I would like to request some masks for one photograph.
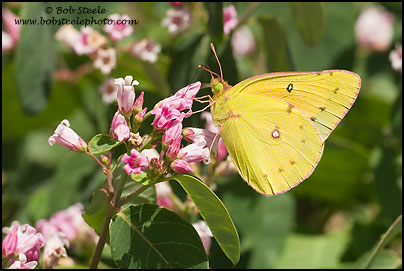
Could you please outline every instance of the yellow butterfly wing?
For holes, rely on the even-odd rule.
[[[258,192],[269,195],[282,193],[294,187],[310,175],[321,158],[323,147],[323,142],[318,131],[313,124],[311,120],[298,109],[284,100],[273,96],[261,93],[240,92],[233,96],[220,95],[213,98],[216,102],[212,109],[213,118],[221,127],[220,133],[230,155],[243,179]]]
[[[300,110],[311,119],[320,133],[322,140],[325,141],[349,110],[355,101],[361,86],[361,81],[360,76],[350,71],[340,70],[327,70],[325,71],[303,73],[301,72],[273,73],[261,75],[244,80],[229,90],[226,94],[230,97],[235,96],[239,93],[262,93],[267,94],[281,98],[290,103]]]

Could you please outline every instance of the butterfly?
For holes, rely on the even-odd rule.
[[[212,43],[211,46],[219,65],[221,76],[206,69],[218,77],[214,78],[212,74],[211,86],[213,94],[211,106],[211,111],[213,120],[219,128],[221,137],[241,177],[253,188],[260,193],[267,195],[274,195],[283,193],[298,185],[312,174],[322,155],[325,141],[353,105],[358,95],[361,85],[361,79],[358,74],[344,70],[327,70],[315,72],[279,72],[263,74],[249,78],[231,87],[223,78],[221,66]]]

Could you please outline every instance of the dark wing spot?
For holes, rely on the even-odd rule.
[[[331,77],[333,74],[333,72],[329,73],[330,75]]]
[[[298,127],[302,130],[304,129],[304,125],[303,124]]]
[[[290,104],[288,104],[288,107],[286,111],[288,112],[286,113],[291,113],[294,106]]]
[[[304,144],[306,142],[305,139],[302,139],[301,142],[302,143]]]
[[[309,118],[313,121],[315,121],[317,119],[314,117]]]
[[[296,164],[296,162],[292,160],[290,160],[290,164],[292,165]]]
[[[323,111],[327,108],[325,107],[319,107],[320,110]]]
[[[286,87],[288,88],[286,88],[289,93],[293,90],[293,84],[291,83]]]
[[[268,176],[267,172],[266,174],[265,172],[264,177],[267,178]]]
[[[280,173],[284,171],[284,169],[283,168],[279,168],[278,171]]]
[[[337,88],[335,88],[334,92],[336,95],[339,90],[338,86]]]

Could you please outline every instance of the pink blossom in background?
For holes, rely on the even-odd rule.
[[[7,8],[3,8],[2,11],[2,16],[4,24],[5,31],[4,34],[2,32],[2,51],[9,50],[14,47],[18,42],[20,36],[21,26],[21,25],[15,23],[15,20],[19,18]],[[6,38],[4,41],[4,37]]]
[[[184,2],[169,2],[172,7],[177,8],[181,8],[183,3]]]
[[[228,6],[223,8],[223,12],[224,30],[224,34],[229,34],[231,30],[235,28],[238,23],[237,14],[237,13],[236,9],[234,5],[230,5]]]
[[[117,98],[118,104],[119,109],[121,114],[126,115],[128,115],[132,113],[135,99],[135,92],[134,85],[139,85],[139,82],[137,80],[133,80],[132,76],[129,75],[125,77],[125,79],[121,78],[115,79],[114,83],[118,86]]]
[[[71,150],[78,152],[82,151],[86,151],[87,145],[84,140],[80,137],[70,128],[70,124],[68,120],[64,119],[58,126],[55,131],[53,135],[49,137],[48,142],[52,147],[55,143],[56,143]]]
[[[393,34],[393,26],[394,18],[393,14],[389,12],[384,10],[381,6],[373,6],[363,10],[356,22],[355,29],[356,39],[360,47],[364,48],[370,51],[383,51],[387,50],[390,46],[392,40]]]
[[[391,51],[389,55],[389,58],[393,69],[402,73],[402,45],[400,44],[396,44],[395,49],[396,50]]]
[[[112,121],[110,129],[109,134],[116,139],[121,142],[127,140],[129,137],[130,133],[130,129],[124,116],[120,114],[118,110],[115,114]]]
[[[97,50],[97,54],[93,64],[95,68],[100,69],[101,73],[105,75],[110,73],[113,68],[115,68],[116,64],[116,53],[115,49],[111,48],[107,49],[101,49]]]
[[[8,269],[35,269],[38,263],[37,261],[31,261],[27,262],[27,257],[23,254],[19,254],[19,260],[14,262]]]
[[[162,19],[161,25],[167,27],[169,32],[173,35],[177,35],[182,32],[183,32],[189,27],[191,19],[191,14],[188,9],[183,8],[185,9],[169,9],[167,12],[166,18]]]
[[[201,220],[197,222],[193,224],[192,224],[195,229],[199,235],[200,237],[206,252],[206,254],[209,254],[211,243],[211,238],[214,237],[205,221]]]
[[[102,99],[105,104],[110,104],[115,101],[117,100],[117,98],[118,86],[114,84],[114,79],[112,78],[107,78],[99,88],[99,90],[102,95]]]
[[[215,173],[220,176],[223,177],[227,176],[231,174],[235,174],[239,172],[238,171],[235,165],[230,156],[226,156],[228,157],[223,161],[220,162],[217,166],[215,170]]]
[[[131,155],[129,156],[125,153],[121,160],[126,164],[124,167],[125,172],[129,175],[132,174],[138,174],[142,173],[148,168],[149,164],[149,163],[146,157],[140,153],[135,149],[131,149]]]
[[[15,220],[11,225],[11,227],[3,227],[3,233],[7,234],[13,231],[17,227],[16,233],[17,235],[17,245],[14,253],[18,254],[22,254],[30,261],[38,261],[40,249],[44,246],[45,240],[42,234],[36,231],[36,229],[31,226],[27,224],[21,225]]]
[[[156,191],[157,201],[157,205],[164,207],[168,209],[173,209],[173,203],[170,197],[171,194],[173,193],[169,184],[167,183],[169,182],[160,182],[155,185]]]
[[[147,62],[154,63],[156,62],[158,58],[158,54],[159,54],[161,50],[161,46],[150,39],[144,39],[140,41],[133,44],[129,50],[129,51],[133,56],[137,57],[142,60]]]
[[[236,57],[237,56],[243,56],[252,54],[255,50],[256,49],[255,40],[253,35],[250,29],[246,26],[242,26],[242,27],[236,30],[233,34],[231,40],[232,50]]]
[[[104,27],[104,31],[109,34],[110,38],[114,41],[119,41],[125,37],[130,35],[133,31],[133,28],[130,23],[131,19],[128,15],[111,14],[108,18],[108,19],[113,20],[113,24],[106,24]]]

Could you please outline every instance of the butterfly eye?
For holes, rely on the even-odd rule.
[[[218,84],[217,82],[214,86],[214,93],[218,93],[222,91],[223,89],[223,84],[218,82]]]

